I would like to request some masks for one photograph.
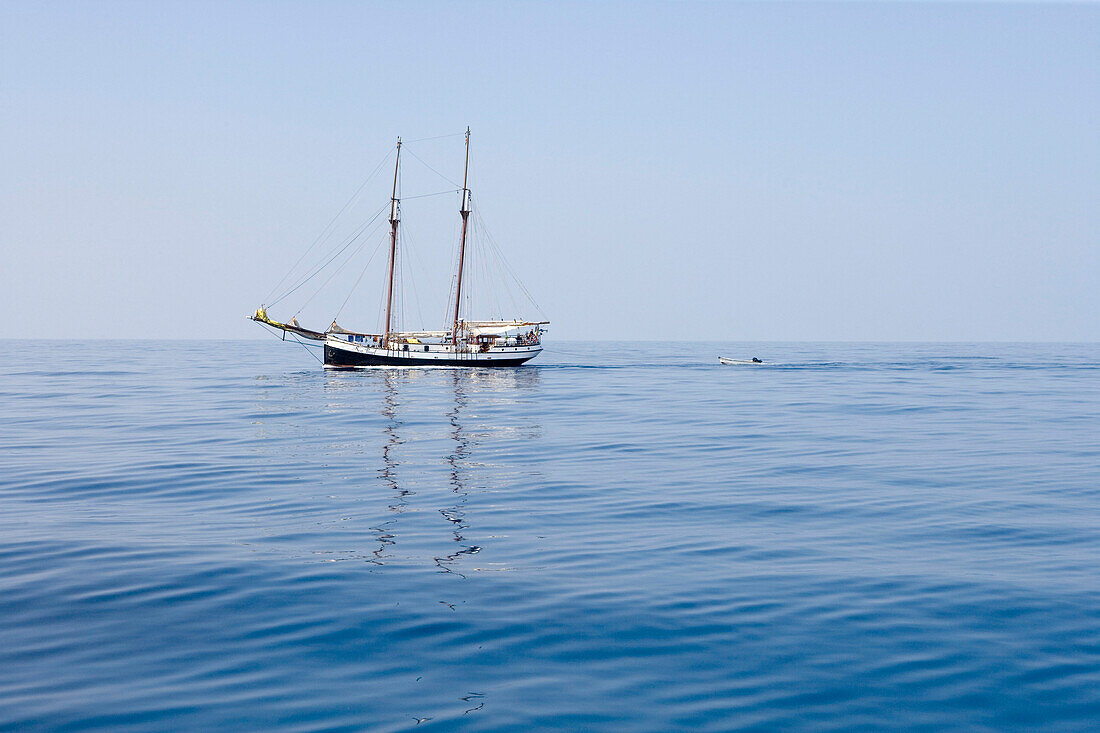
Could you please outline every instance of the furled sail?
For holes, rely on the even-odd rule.
[[[298,324],[296,318],[292,318],[289,323],[283,323],[269,318],[264,307],[262,306],[256,310],[251,319],[260,323],[313,340],[323,341],[325,337],[325,333],[303,328]]]

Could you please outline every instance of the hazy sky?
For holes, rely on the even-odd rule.
[[[759,340],[1100,340],[1100,4],[383,3],[0,2],[0,337],[268,337],[245,320],[401,135],[409,139],[473,130],[473,188],[494,236],[553,324],[552,337]],[[427,268],[419,292],[442,292],[453,227],[437,236],[429,213],[419,233],[412,200],[404,212]],[[370,276],[340,322],[368,328],[376,323],[380,279]],[[454,178],[461,175],[461,137],[425,143],[419,154]],[[367,216],[385,202],[385,183],[364,206]],[[451,223],[455,201],[436,200]]]

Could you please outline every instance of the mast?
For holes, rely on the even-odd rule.
[[[388,275],[384,332],[383,341],[384,346],[388,345],[391,326],[393,291],[397,241],[400,210],[396,193],[401,144],[401,140],[398,136],[394,175],[393,190],[391,196],[391,212],[389,221],[391,225],[391,243],[389,257]]]
[[[459,311],[462,287],[462,281],[466,241],[469,210],[469,192],[467,185],[470,131],[468,126],[465,136],[466,147],[464,175],[460,213],[462,220],[462,225],[457,277],[456,293],[453,316],[452,342],[457,345],[459,324]]]

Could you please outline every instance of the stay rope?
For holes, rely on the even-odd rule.
[[[369,266],[385,241],[384,237],[379,241],[374,250],[363,267],[360,273],[350,291],[333,318],[333,322],[336,322],[343,310],[358,287]]]
[[[328,223],[306,251],[301,255],[295,263],[272,289],[263,302],[268,302],[312,250],[328,235],[331,228],[340,217],[352,204],[367,185],[379,171],[393,153],[392,148],[375,167],[344,205]],[[285,295],[278,298],[281,300]]]
[[[329,276],[299,308],[294,314],[295,318],[321,292],[336,275],[340,273],[347,264],[362,250],[370,236],[374,233],[381,224],[381,221],[379,223],[348,256]],[[362,230],[347,244],[349,245],[362,234]],[[375,253],[379,247],[376,246]]]
[[[444,175],[418,156],[411,150],[406,150],[410,155],[430,170],[447,182],[456,188],[461,189],[461,185]]]
[[[308,354],[323,365],[323,360],[317,357],[317,355],[303,342],[298,338],[296,334],[290,333],[291,337],[300,345],[305,349]],[[265,324],[260,324],[265,326],[265,331],[269,332],[274,337],[280,340],[285,340],[285,337],[279,337]],[[284,335],[289,332],[283,331]]]
[[[385,210],[388,204],[380,208],[371,218],[348,237],[330,257],[301,279],[291,288],[286,291],[269,304],[273,306],[295,292],[319,274],[352,244]]]

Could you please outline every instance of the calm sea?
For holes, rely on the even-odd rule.
[[[0,352],[0,730],[560,730],[1095,729],[1100,723],[1100,345],[830,344],[555,344],[530,366],[513,370],[391,369],[327,373],[301,347],[273,342],[6,342]],[[717,354],[774,361],[762,367],[719,367]]]

